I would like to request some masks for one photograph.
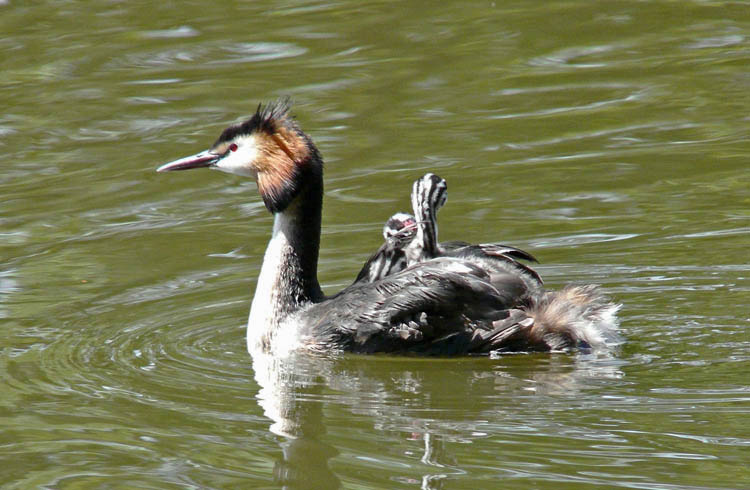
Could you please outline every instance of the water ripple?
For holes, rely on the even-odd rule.
[[[167,39],[197,37],[201,32],[189,26],[179,26],[181,27],[170,29],[146,31],[142,33],[142,36],[147,39]]]
[[[562,66],[580,68],[596,68],[605,66],[605,62],[585,62],[573,63],[572,61],[576,59],[599,54],[612,52],[616,47],[612,45],[603,45],[599,46],[594,46],[567,48],[558,51],[552,54],[542,56],[530,59],[528,63],[532,66],[539,66],[543,67],[550,66],[557,67]]]
[[[178,65],[202,66],[206,65],[248,63],[260,62],[300,56],[306,53],[307,49],[292,43],[257,42],[259,43],[235,43],[231,44],[217,43],[189,44],[185,46],[129,53],[107,63],[103,69],[116,69],[136,67],[147,68],[163,68]]]
[[[616,234],[594,233],[589,233],[585,234],[581,234],[533,240],[531,242],[532,246],[538,248],[556,247],[581,245],[591,243],[607,242],[625,240],[631,239],[640,236],[639,234]]]
[[[276,59],[301,56],[307,53],[307,49],[290,43],[278,43],[262,42],[258,43],[239,43],[227,46],[222,49],[230,54],[230,58],[215,60],[214,63],[247,63],[274,60]]]
[[[582,111],[588,111],[601,109],[607,107],[641,100],[647,97],[648,91],[644,89],[632,92],[616,98],[609,98],[605,100],[594,101],[587,103],[580,103],[580,97],[576,97],[578,103],[574,105],[558,105],[554,107],[531,110],[532,111],[489,115],[488,119],[499,120],[546,116],[560,114],[564,114]],[[549,90],[556,91],[561,89],[554,87]],[[538,101],[536,105],[540,105]]]
[[[730,35],[704,38],[689,44],[684,47],[688,49],[696,49],[719,48],[742,44],[745,40],[745,36],[738,34],[732,34]]]

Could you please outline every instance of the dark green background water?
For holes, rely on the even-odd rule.
[[[750,488],[750,335],[748,331],[750,207],[750,4],[746,2],[669,1],[461,2],[64,2],[7,0],[0,3],[0,350],[0,485],[4,488],[336,488]],[[320,275],[328,293],[349,283],[367,256],[381,243],[380,227],[393,211],[408,210],[410,182],[429,169],[447,179],[450,199],[440,215],[441,238],[505,242],[531,251],[543,262],[539,269],[551,289],[567,283],[598,283],[620,303],[625,345],[615,356],[527,355],[488,359],[425,360],[378,357],[302,358],[283,363],[251,358],[245,351],[244,324],[272,221],[250,181],[206,170],[157,176],[156,165],[207,148],[226,125],[252,113],[258,103],[289,94],[296,100],[295,114],[324,152],[327,186]]]

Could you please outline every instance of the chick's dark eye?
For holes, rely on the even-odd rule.
[[[229,149],[231,152],[235,152],[236,151],[238,147],[237,144],[232,143],[229,147]]]

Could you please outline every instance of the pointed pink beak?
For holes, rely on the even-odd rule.
[[[220,158],[220,156],[208,150],[200,153],[179,159],[165,164],[156,169],[157,172],[162,172],[182,170],[205,167],[209,167],[216,163]]]

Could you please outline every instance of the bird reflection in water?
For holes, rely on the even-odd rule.
[[[374,463],[383,468],[373,476],[357,472],[361,479],[383,478],[431,489],[441,488],[466,473],[454,451],[456,446],[491,437],[506,437],[528,432],[535,421],[533,415],[549,404],[549,396],[580,396],[604,379],[609,382],[622,377],[621,362],[614,357],[557,355],[509,356],[496,360],[478,358],[461,360],[433,359],[427,362],[412,358],[313,355],[302,352],[283,358],[259,351],[253,353],[253,369],[260,388],[256,399],[270,422],[270,431],[278,437],[281,454],[274,468],[275,481],[285,489],[341,488],[343,475],[332,468],[332,460],[341,458],[348,469],[361,463],[370,469]],[[371,450],[373,446],[388,448],[381,455]],[[355,438],[354,430],[362,431],[361,437]],[[519,418],[519,410],[527,415]]]

